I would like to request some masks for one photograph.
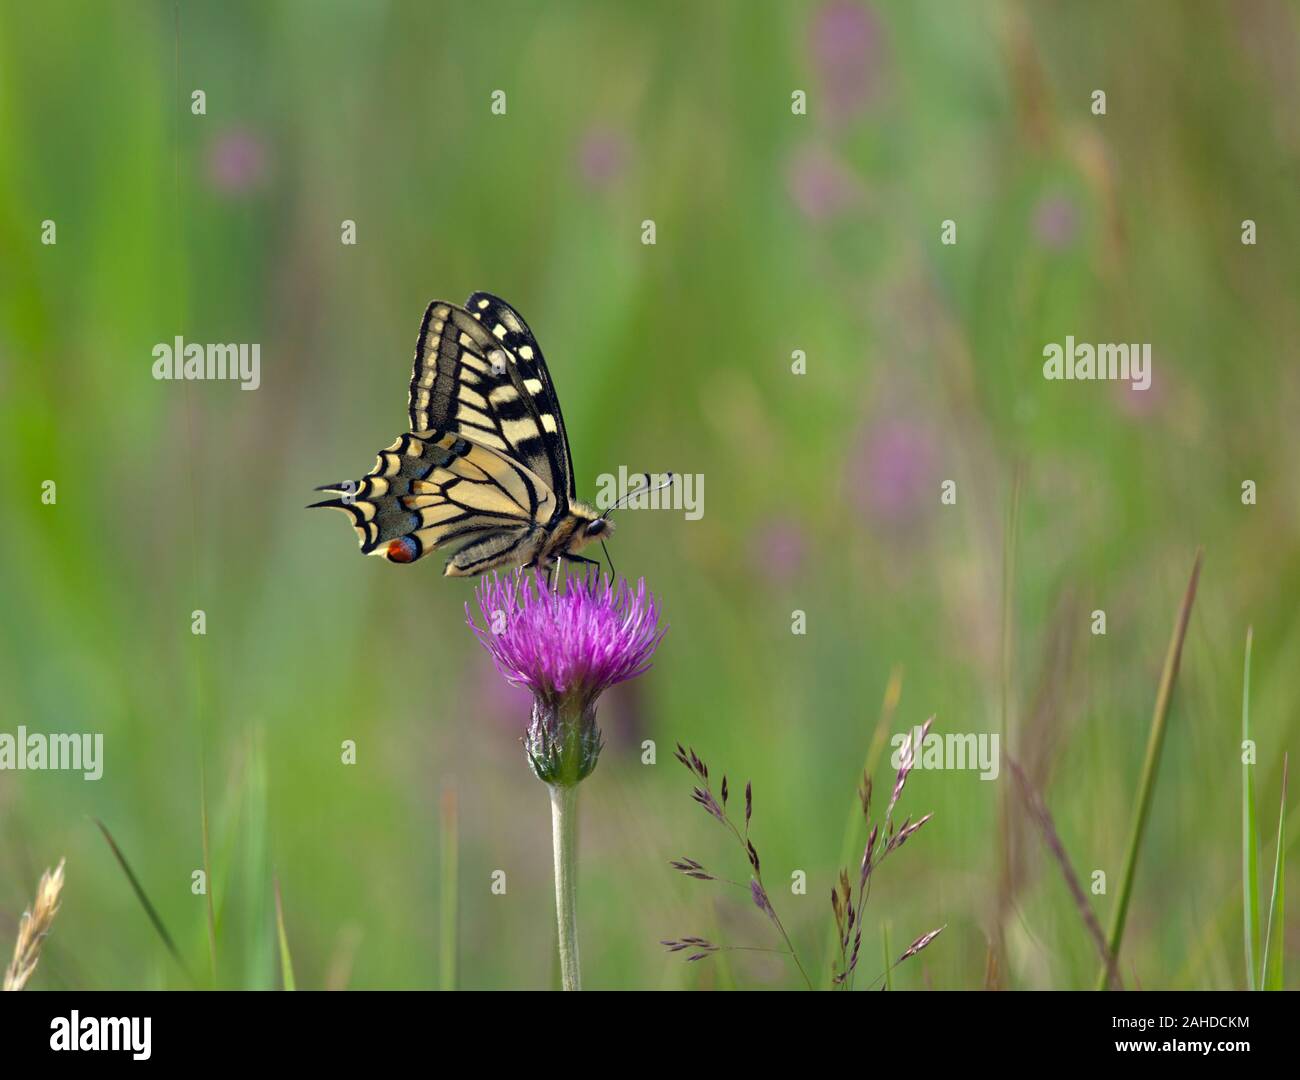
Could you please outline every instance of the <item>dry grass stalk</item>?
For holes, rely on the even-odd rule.
[[[1009,765],[1019,791],[1032,818],[1039,828],[1045,845],[1056,861],[1065,883],[1106,968],[1111,989],[1123,990],[1119,973],[1101,927],[1055,827],[1054,822],[1040,795],[1032,786],[1020,764],[1013,759],[1009,759]]]
[[[59,909],[59,902],[64,880],[64,862],[62,858],[54,871],[46,870],[41,877],[33,906],[22,915],[12,961],[4,974],[3,991],[17,991],[23,989],[36,969],[40,956],[42,944]]]

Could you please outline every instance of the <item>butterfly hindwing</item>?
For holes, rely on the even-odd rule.
[[[542,531],[538,524],[552,517],[557,503],[554,493],[538,475],[506,454],[475,442],[455,431],[432,430],[403,435],[379,455],[372,470],[359,482],[326,485],[322,490],[338,491],[341,497],[314,504],[343,510],[352,518],[365,554],[381,554],[391,562],[410,563],[437,549],[457,543],[463,544],[448,563],[447,574],[478,573],[521,556],[526,562]]]
[[[466,309],[438,300],[428,306],[421,327],[410,388],[409,417],[412,431],[418,434],[429,430],[452,431],[514,459],[538,476],[555,495],[557,509],[564,512],[573,498],[573,471],[558,402],[540,349],[523,319],[508,304],[486,293],[474,293]]]

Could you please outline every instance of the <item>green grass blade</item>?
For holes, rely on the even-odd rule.
[[[242,888],[235,892],[234,905],[236,935],[243,945],[243,963],[240,989],[273,990],[278,986],[273,914],[274,888],[270,850],[268,795],[269,790],[263,729],[255,727],[248,732],[247,757],[243,778],[238,838]]]
[[[890,945],[888,922],[881,922],[882,945],[882,952],[884,967],[884,988],[888,991],[893,991],[893,981],[892,976],[893,960]]]
[[[892,669],[883,695],[881,707],[873,733],[869,742],[861,776],[869,776],[873,774],[881,756],[900,699],[903,674],[901,666],[895,665]],[[843,832],[839,865],[854,870],[861,860],[866,829],[862,805],[855,789]],[[838,957],[838,932],[833,924],[829,927],[824,968],[824,984],[830,984]]]
[[[458,938],[458,803],[456,789],[450,788],[443,792],[441,808],[439,951],[439,986],[441,990],[455,990],[457,982]]]
[[[1242,716],[1242,854],[1243,914],[1247,986],[1251,991],[1257,988],[1256,977],[1260,938],[1258,883],[1258,857],[1259,845],[1254,786],[1254,760],[1248,761],[1246,748],[1251,739],[1249,707],[1251,662],[1253,641],[1253,628],[1248,628],[1246,638],[1243,683]]]
[[[1109,937],[1110,955],[1118,965],[1126,918],[1138,860],[1154,790],[1172,698],[1201,568],[1202,552],[1198,549],[1167,652],[1156,700],[1119,891],[1113,914]],[[1108,965],[1101,963],[1096,982],[1096,989],[1106,989],[1109,977]]]
[[[217,961],[215,912],[213,898],[214,884],[211,869],[209,823],[206,789],[206,768],[201,764],[201,822],[203,865],[206,888],[205,893],[208,943],[211,987],[216,988],[217,982]]]
[[[103,835],[119,865],[127,878],[137,898],[158,935],[169,953],[191,983],[195,981],[157,911],[147,895],[108,828],[100,819],[94,819],[95,823]]]
[[[1284,978],[1283,966],[1285,855],[1285,824],[1287,783],[1289,756],[1284,756],[1281,802],[1278,825],[1277,842],[1272,890],[1263,955],[1263,966],[1260,983],[1264,990],[1282,990]]]
[[[289,945],[285,928],[281,890],[278,875],[274,877],[274,896],[283,990],[292,991],[296,990],[296,984]]]

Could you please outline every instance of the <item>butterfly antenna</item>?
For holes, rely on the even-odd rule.
[[[650,486],[650,473],[639,474],[645,478],[645,485],[635,490],[627,492],[601,515],[602,519],[608,518],[609,514],[623,506],[629,498],[655,492],[671,486],[675,479],[675,474],[670,472],[665,474],[664,480],[653,487]]]

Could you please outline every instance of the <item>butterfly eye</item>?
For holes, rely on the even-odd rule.
[[[386,551],[386,557],[390,562],[401,563],[409,563],[414,562],[418,554],[418,547],[416,541],[409,537],[402,537],[391,541]]]
[[[603,534],[606,530],[607,522],[603,519],[596,519],[588,524],[585,531],[588,537],[597,537]]]

